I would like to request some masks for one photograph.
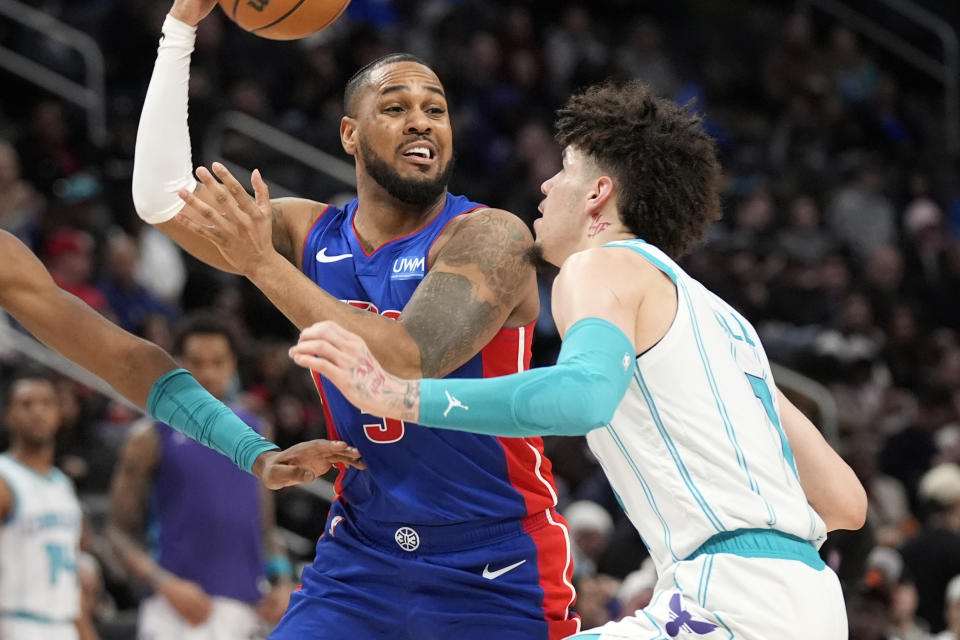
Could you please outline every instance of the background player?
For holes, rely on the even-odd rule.
[[[81,606],[81,592],[76,567],[83,516],[71,482],[54,464],[55,436],[62,423],[57,394],[52,382],[38,372],[22,371],[12,377],[6,390],[4,422],[12,434],[11,448],[0,456],[0,602],[0,638],[8,640],[94,640],[97,636],[92,621]]]
[[[349,450],[346,444],[316,440],[297,445],[283,452],[271,451],[277,448],[248,427],[208,393],[163,350],[122,330],[108,321],[78,299],[59,288],[37,258],[13,235],[0,230],[0,254],[5,258],[0,273],[0,305],[41,341],[64,356],[102,378],[127,399],[141,407],[150,406],[152,414],[190,436],[230,457],[238,466],[252,472],[270,489],[312,480],[336,462],[361,465],[358,452]]]
[[[333,320],[361,332],[391,371],[413,375],[476,377],[516,372],[528,366],[532,326],[539,308],[534,270],[522,258],[532,239],[523,222],[506,211],[492,209],[446,192],[453,157],[452,132],[443,86],[430,68],[408,55],[387,56],[363,68],[348,82],[340,130],[343,149],[356,159],[358,198],[341,209],[305,200],[271,200],[261,176],[255,171],[256,203],[221,165],[212,166],[223,186],[203,167],[197,171],[201,187],[191,178],[187,109],[187,83],[196,25],[216,4],[210,0],[177,0],[167,18],[139,127],[133,184],[138,213],[208,264],[245,275],[299,328],[320,320]],[[417,636],[483,638],[494,635],[529,638],[563,637],[579,628],[569,609],[574,599],[568,532],[553,508],[558,498],[540,438],[512,439],[435,432],[411,423],[383,420],[357,411],[332,387],[318,379],[329,430],[360,450],[370,469],[362,474],[343,472],[336,483],[343,498],[333,503],[327,531],[284,620],[273,635],[278,638],[389,637],[401,626]]]
[[[651,605],[634,615],[583,634],[579,638],[722,637],[753,639],[847,638],[846,615],[839,581],[815,551],[829,529],[861,527],[866,513],[866,493],[851,470],[828,445],[813,425],[777,390],[756,331],[740,314],[688,275],[675,262],[718,215],[718,166],[712,141],[689,112],[638,84],[596,87],[573,97],[559,113],[557,140],[564,147],[562,171],[544,183],[535,255],[562,267],[553,290],[553,313],[564,340],[556,366],[490,380],[403,380],[384,372],[359,337],[330,322],[306,329],[292,356],[335,382],[356,405],[373,414],[461,430],[505,436],[541,434],[585,435],[657,565],[659,579]]]
[[[152,640],[252,638],[259,631],[262,620],[275,625],[285,610],[293,587],[291,566],[276,531],[272,493],[259,487],[256,481],[210,449],[188,439],[162,423],[146,420],[134,424],[122,452],[111,489],[111,537],[119,556],[133,576],[153,589],[155,594],[141,604],[138,634]],[[223,401],[237,400],[230,389],[237,372],[237,340],[226,323],[212,315],[201,313],[186,317],[178,327],[173,353],[213,396]],[[269,435],[266,424],[255,415],[231,403],[231,409],[258,433]],[[259,589],[266,567],[276,584],[265,597]],[[149,553],[140,542],[149,531]]]

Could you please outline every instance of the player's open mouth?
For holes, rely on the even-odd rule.
[[[434,163],[436,156],[436,152],[432,147],[424,144],[415,144],[407,147],[402,151],[402,155],[414,164],[428,165]]]

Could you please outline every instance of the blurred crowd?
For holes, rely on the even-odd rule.
[[[769,2],[677,2],[639,8],[629,0],[596,0],[588,4],[475,0],[353,0],[347,14],[326,31],[297,42],[270,42],[246,34],[217,12],[200,26],[190,85],[190,118],[195,163],[212,161],[201,152],[208,145],[294,193],[324,201],[347,197],[350,187],[268,150],[237,132],[219,135],[217,118],[228,109],[251,115],[338,157],[343,84],[360,65],[392,50],[417,53],[433,65],[446,88],[454,122],[457,163],[451,191],[512,211],[532,223],[541,183],[560,168],[560,154],[552,138],[552,114],[571,91],[605,78],[639,79],[703,114],[703,126],[716,138],[724,168],[724,218],[684,264],[688,271],[744,313],[758,328],[770,359],[826,386],[838,407],[836,446],[858,473],[870,496],[869,522],[860,532],[832,534],[821,552],[844,582],[854,640],[960,639],[960,573],[960,159],[946,148],[941,87],[825,16],[791,14],[792,5]],[[202,266],[136,218],[129,191],[138,114],[152,67],[166,0],[30,0],[33,5],[94,36],[106,58],[108,139],[96,145],[87,134],[84,112],[17,77],[0,72],[0,227],[19,236],[41,257],[58,283],[128,330],[168,348],[180,317],[199,308],[213,310],[241,336],[234,401],[271,422],[280,446],[325,434],[322,414],[309,377],[292,367],[285,350],[296,332],[250,284]],[[627,521],[582,438],[548,441],[577,550],[576,577],[585,629],[645,605],[656,577],[635,531]],[[57,458],[90,509],[90,561],[100,563],[98,617],[104,624],[134,609],[140,596],[96,539],[113,467],[134,412],[64,377],[59,386],[65,421]],[[84,65],[72,50],[9,21],[0,20],[0,43],[71,78],[83,79]],[[308,494],[288,489],[277,495],[279,525],[312,541],[321,532],[326,505]],[[551,363],[560,342],[546,312],[537,327],[534,364]],[[23,358],[0,352],[0,374],[15,369]],[[550,274],[543,274],[543,309],[548,310]],[[796,399],[817,420],[818,406]]]

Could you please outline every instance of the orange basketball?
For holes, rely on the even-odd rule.
[[[350,0],[218,0],[223,11],[235,22],[244,29],[261,37],[278,40],[290,40],[304,37],[327,27],[337,19],[347,6]]]

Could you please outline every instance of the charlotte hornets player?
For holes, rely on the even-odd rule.
[[[35,372],[24,371],[13,376],[6,393],[4,420],[12,435],[10,449],[0,455],[0,625],[0,639],[9,640],[89,640],[97,637],[91,620],[82,615],[76,565],[82,518],[81,508],[69,479],[53,465],[55,435],[61,424],[61,416],[56,391],[50,380]]]
[[[453,156],[452,132],[444,88],[432,70],[410,55],[391,55],[363,67],[347,84],[340,132],[343,149],[356,160],[358,198],[339,208],[305,200],[271,200],[259,171],[252,176],[256,200],[220,165],[196,170],[200,185],[191,177],[187,111],[187,83],[196,25],[212,9],[215,0],[176,0],[167,19],[141,117],[133,179],[134,200],[139,214],[208,264],[246,275],[298,328],[329,319],[361,333],[392,372],[412,376],[484,377],[525,370],[538,303],[534,269],[523,259],[532,239],[525,225],[513,215],[446,192]],[[502,438],[434,431],[408,421],[386,420],[358,411],[328,382],[317,378],[329,431],[359,449],[369,469],[341,472],[326,532],[317,545],[317,558],[272,637],[281,639],[362,637],[559,638],[577,631],[580,622],[569,610],[575,598],[568,531],[554,508],[557,496],[540,438]]]
[[[867,496],[853,473],[802,414],[777,390],[758,334],[745,318],[691,277],[674,260],[694,243],[720,211],[716,187],[719,171],[713,144],[696,118],[672,102],[655,97],[642,84],[596,87],[573,97],[559,113],[557,139],[564,148],[562,170],[543,184],[542,218],[536,221],[537,249],[547,261],[562,267],[553,290],[553,313],[564,339],[557,365],[491,380],[403,380],[385,372],[358,336],[327,322],[306,329],[291,355],[335,383],[354,404],[373,415],[490,435],[585,434],[630,518],[649,548],[660,574],[653,601],[636,615],[575,636],[581,640],[666,637],[762,640],[837,640],[847,637],[845,609],[838,579],[816,553],[828,530],[862,526]]]

